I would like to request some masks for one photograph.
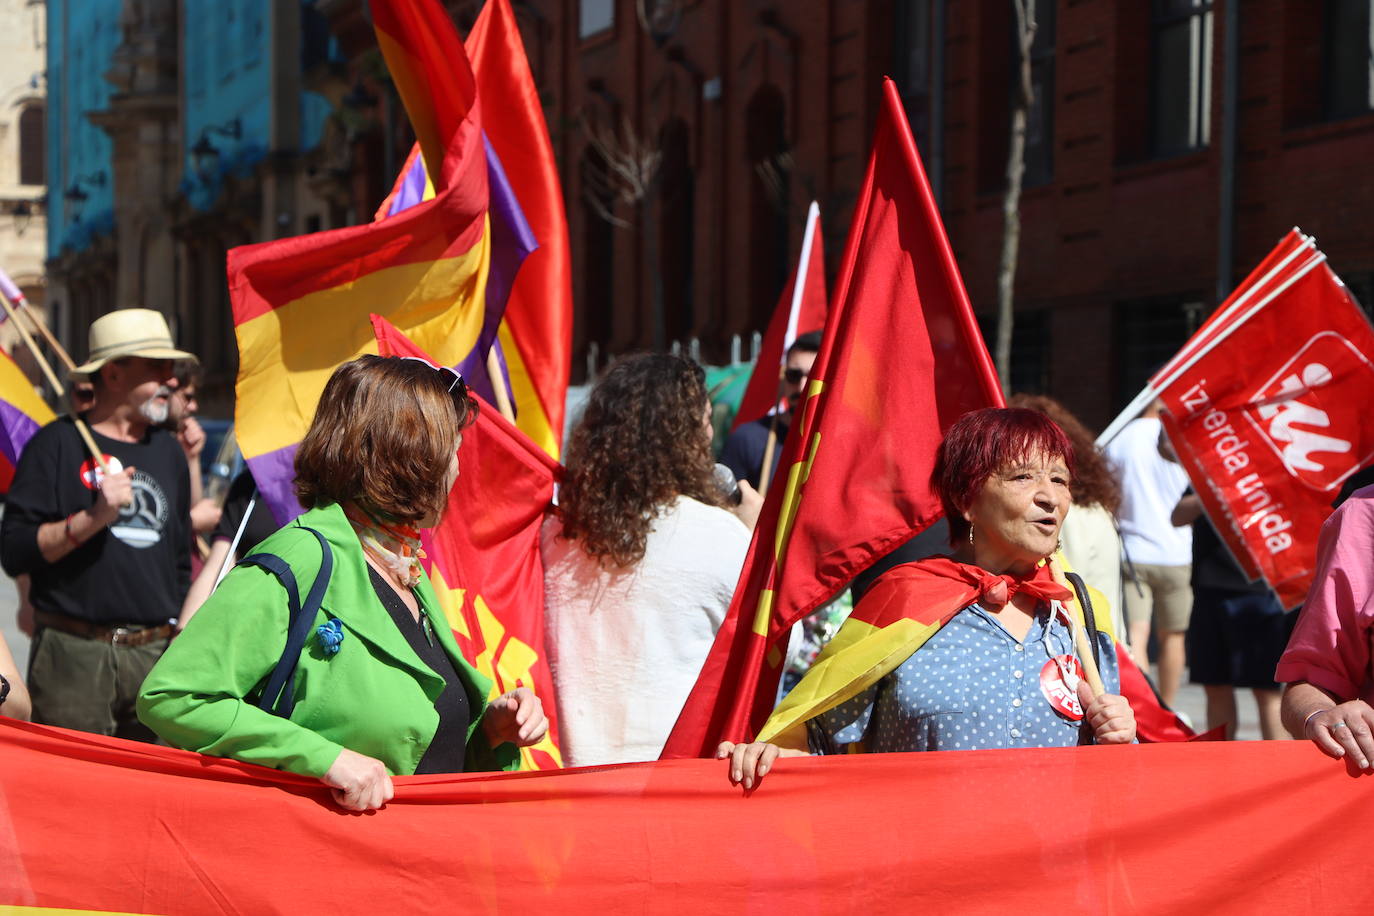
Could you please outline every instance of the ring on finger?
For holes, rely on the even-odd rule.
[[[1347,722],[1339,721],[1328,726],[1329,731],[1333,732],[1338,728],[1348,728]]]

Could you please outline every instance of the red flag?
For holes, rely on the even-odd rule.
[[[729,614],[662,756],[709,756],[718,741],[754,735],[771,708],[783,660],[779,647],[791,625],[837,593],[856,573],[941,517],[940,501],[928,484],[937,446],[947,427],[969,410],[1003,403],[998,382],[977,326],[894,84],[887,79],[867,174],[858,200],[822,344],[805,393],[799,435],[789,436],[780,468],[782,485],[770,489]]]
[[[810,207],[797,267],[782,294],[767,329],[751,376],[734,419],[733,428],[767,415],[778,407],[779,373],[788,349],[797,336],[823,327],[826,316],[826,295],[823,248],[820,226],[818,205],[813,201]]]
[[[1217,529],[1247,573],[1262,576],[1288,608],[1301,602],[1314,574],[1317,534],[1344,479],[1374,461],[1374,422],[1369,421],[1367,405],[1374,397],[1374,330],[1350,295],[1315,248],[1296,246],[1291,234],[1266,261],[1284,263],[1245,292],[1244,307],[1212,326],[1202,343],[1189,342],[1183,354],[1151,382],[1168,409],[1163,418],[1169,437]]]
[[[571,362],[572,302],[569,244],[562,189],[543,109],[509,0],[487,0],[466,42],[484,112],[483,129],[497,154],[539,246],[523,261],[510,293],[499,337],[508,366],[513,397],[521,425],[545,451],[557,458],[562,440],[566,394]]]
[[[441,523],[423,534],[427,571],[465,657],[494,682],[493,696],[521,685],[531,688],[541,699],[550,723],[548,736],[535,747],[521,749],[526,769],[560,767],[554,688],[544,649],[544,584],[539,542],[545,510],[550,507],[559,466],[496,410],[484,403],[475,424],[464,432],[459,454],[460,472]],[[372,315],[379,354],[430,358],[385,319]]]

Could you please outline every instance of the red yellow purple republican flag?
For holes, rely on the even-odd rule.
[[[9,355],[0,349],[0,494],[7,492],[21,453],[38,429],[55,419],[54,413],[37,393],[32,383]]]
[[[451,20],[437,0],[372,0],[371,9],[379,43],[410,118],[435,187],[434,198],[375,223],[232,249],[228,258],[228,278],[240,355],[235,432],[262,495],[281,522],[300,512],[291,488],[293,454],[311,420],[323,386],[336,365],[376,348],[369,313],[382,314],[443,364],[457,365],[472,349],[482,331],[491,252],[487,169],[476,83],[464,49]]]
[[[494,382],[487,379],[487,349],[494,346],[514,406],[517,426],[553,458],[560,454],[571,353],[572,298],[568,233],[561,186],[542,107],[509,0],[488,0],[466,41],[485,115],[483,123],[489,167],[492,250],[486,297],[486,320],[479,342],[460,370],[478,392],[490,400]],[[435,195],[418,144],[399,175],[395,188],[377,211],[377,219],[385,219]]]
[[[831,597],[876,560],[940,518],[943,508],[928,482],[939,442],[948,426],[970,409],[1003,405],[1000,387],[980,334],[894,83],[887,79],[866,177],[859,195],[820,350],[806,389],[796,436],[789,434],[775,483],[768,493],[730,610],[663,753],[663,757],[709,756],[721,740],[739,741],[757,734],[773,705],[783,660],[781,649],[793,625]]]
[[[426,571],[465,658],[493,682],[492,698],[518,686],[530,687],[541,699],[550,724],[547,736],[535,746],[520,749],[524,769],[561,768],[554,687],[544,644],[544,571],[539,540],[545,513],[551,505],[560,466],[497,411],[484,402],[474,425],[464,432],[459,452],[460,472],[439,525],[422,533]],[[431,358],[387,321],[373,315],[379,354]]]

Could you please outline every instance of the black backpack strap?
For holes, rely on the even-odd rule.
[[[287,593],[289,613],[286,644],[281,657],[268,677],[258,704],[260,708],[287,719],[294,709],[294,676],[316,615],[321,605],[332,573],[333,559],[332,552],[323,535],[313,528],[298,526],[313,534],[321,546],[322,558],[319,571],[302,605],[296,579],[290,567],[281,557],[268,553],[256,553],[241,560],[238,565],[252,565],[265,569],[278,579]]]
[[[1098,633],[1094,612],[1087,588],[1081,576],[1072,572],[1067,572],[1066,577],[1072,586],[1081,607],[1094,662],[1100,672],[1101,666]],[[1095,737],[1085,718],[1080,737],[1080,744],[1095,744]]]

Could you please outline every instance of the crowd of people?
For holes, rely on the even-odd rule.
[[[73,373],[73,409],[35,434],[19,461],[0,525],[0,563],[20,583],[20,628],[32,638],[26,676],[0,639],[0,713],[76,730],[154,741],[319,778],[342,808],[365,811],[387,803],[394,775],[512,769],[549,728],[545,700],[523,685],[500,695],[458,647],[420,560],[420,531],[438,522],[459,472],[459,446],[479,407],[456,372],[413,358],[362,356],[332,373],[295,460],[295,492],[306,512],[282,528],[269,517],[245,471],[221,501],[201,492],[198,462],[207,437],[195,419],[195,356],[177,348],[160,313],[132,308],[103,315],[90,327],[90,358]],[[1301,736],[1354,767],[1374,770],[1373,625],[1374,488],[1356,491],[1322,529],[1318,575],[1300,617],[1244,576],[1192,493],[1153,406],[1103,451],[1065,407],[1045,397],[1016,396],[1009,407],[975,411],[955,421],[940,444],[931,481],[946,517],[896,550],[853,583],[853,613],[797,633],[791,654],[804,659],[755,742],[719,746],[731,781],[751,788],[785,756],[813,754],[1126,744],[1137,740],[1135,712],[1121,693],[1117,643],[1146,671],[1156,662],[1160,699],[1172,704],[1185,670],[1207,690],[1207,727],[1234,735],[1238,687],[1254,692],[1263,737]],[[821,341],[811,332],[789,347],[775,411],[747,421],[723,444],[724,486],[712,445],[711,404],[701,366],[673,354],[624,357],[598,380],[566,446],[564,481],[542,531],[547,641],[565,763],[577,767],[657,758],[728,612],[766,489]]]

